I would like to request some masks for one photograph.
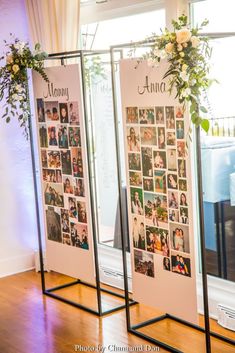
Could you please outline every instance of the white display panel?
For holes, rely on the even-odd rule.
[[[134,299],[141,303],[156,307],[164,312],[192,322],[197,324],[197,306],[195,264],[194,239],[192,213],[192,195],[190,154],[186,147],[186,140],[189,127],[189,118],[177,101],[174,94],[170,95],[167,89],[167,80],[161,80],[167,70],[167,65],[164,61],[157,67],[153,68],[145,61],[138,64],[134,59],[120,60],[120,79],[126,158],[128,206]]]
[[[79,64],[48,68],[45,71],[51,83],[45,82],[37,73],[33,72],[33,83],[35,102],[35,118],[37,122],[38,142],[41,170],[41,176],[46,236],[46,253],[48,268],[57,272],[77,278],[90,283],[95,283],[94,269],[92,232],[88,174],[87,167],[87,160],[82,99],[80,71]]]

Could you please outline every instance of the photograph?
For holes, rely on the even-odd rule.
[[[158,148],[161,149],[165,149],[166,145],[165,129],[164,127],[159,127],[157,128],[158,134]]]
[[[78,177],[80,178],[84,177],[83,165],[82,152],[81,148],[71,148],[71,152],[72,166],[73,175],[74,177]]]
[[[134,250],[134,262],[135,272],[151,277],[154,277],[154,259],[152,254],[149,254],[143,251],[138,250]]]
[[[180,193],[180,205],[183,206],[188,206],[187,196],[186,193],[182,193],[184,192]]]
[[[142,145],[151,145],[155,146],[157,145],[156,128],[154,127],[140,127],[140,129],[141,141]]]
[[[160,106],[162,107],[159,106],[155,108],[156,116],[156,124],[164,124],[164,107]]]
[[[152,225],[158,227],[166,227],[166,226],[168,222],[167,201],[167,197],[163,195],[157,195],[152,193],[144,192],[144,210],[146,222],[148,225]]]
[[[140,154],[136,153],[128,153],[128,166],[130,170],[134,170],[139,171],[141,170],[141,165]]]
[[[142,189],[130,187],[131,205],[131,212],[138,215],[143,215],[143,193]]]
[[[146,235],[147,251],[154,253],[160,254],[164,256],[169,256],[169,237],[168,232],[167,230],[154,227],[146,226]]]
[[[183,256],[179,254],[176,252],[171,252],[171,260],[172,272],[189,277],[191,277],[191,262],[190,257]]]
[[[178,209],[179,207],[178,191],[168,191],[168,207],[174,209]]]
[[[69,102],[68,105],[68,109],[69,123],[72,125],[79,125],[80,121],[79,116],[79,111],[78,102]]]
[[[68,128],[69,132],[69,146],[74,147],[79,147],[77,146],[81,147],[81,142],[80,127],[70,127]]]
[[[136,107],[126,107],[126,123],[129,124],[138,124],[138,108]]]
[[[79,201],[77,202],[78,218],[78,222],[85,223],[87,223],[87,218],[86,203],[81,201]]]
[[[144,217],[132,216],[132,231],[131,231],[133,242],[133,247],[145,250],[145,230],[144,221]]]
[[[73,178],[70,176],[63,176],[63,183],[64,193],[68,194],[72,194],[74,193],[73,184]]]
[[[179,222],[179,211],[175,209],[169,209],[169,221],[175,222]]]
[[[85,197],[85,192],[84,179],[78,178],[80,179],[76,178],[75,178],[74,195],[80,197]]]
[[[62,237],[61,226],[60,215],[59,210],[54,209],[54,207],[50,207],[50,205],[46,210],[46,218],[47,232],[47,236],[48,240],[55,241],[61,243],[62,243]]]
[[[62,242],[63,244],[71,246],[71,239],[70,234],[63,233],[62,236]]]
[[[68,136],[67,127],[65,126],[60,125],[58,128],[58,142],[59,148],[64,149],[68,149]]]
[[[171,271],[171,261],[169,257],[163,257],[163,269],[167,271]]]
[[[43,169],[42,171],[43,177],[43,181],[54,183],[62,183],[62,177],[61,170],[47,169]]]
[[[138,187],[142,187],[142,174],[141,172],[129,171],[129,179],[130,185]]]
[[[184,108],[181,106],[176,106],[175,111],[176,120],[177,119],[183,119],[184,117]]]
[[[68,108],[67,103],[59,103],[60,120],[60,122],[63,124],[67,124],[68,122]]]
[[[44,122],[45,122],[45,114],[44,103],[43,99],[39,98],[41,99],[36,99],[37,111],[37,115],[38,121],[39,123]]]
[[[152,152],[152,148],[148,147],[143,147],[141,148],[142,164],[142,170],[143,176],[148,177],[153,177],[153,161]]]
[[[178,157],[181,158],[185,158],[186,156],[186,150],[185,141],[177,141],[177,147]]]
[[[71,222],[70,224],[71,230],[71,242],[72,246],[81,248],[87,250],[89,250],[88,236],[88,232],[87,225],[83,225]]]
[[[154,185],[153,178],[145,178],[144,176],[143,181],[143,189],[146,191],[152,191],[153,193],[154,189]]]
[[[184,121],[180,121],[182,120],[176,122],[176,133],[177,139],[184,139]]]
[[[70,150],[65,150],[67,151],[61,151],[61,155],[62,169],[62,173],[67,175],[71,175],[72,174],[71,161],[71,157]]]
[[[61,222],[62,232],[67,233],[71,232],[70,231],[69,220],[69,211],[66,209],[61,209]]]
[[[47,205],[60,207],[64,207],[63,189],[61,185],[53,183],[45,183],[44,181],[44,194],[45,204]]]
[[[44,104],[45,108],[46,121],[48,122],[53,121],[59,121],[59,106],[57,101],[53,101],[49,102],[45,102]]]
[[[171,249],[175,250],[179,252],[189,253],[190,252],[189,239],[189,227],[185,225],[169,223],[171,245]]]
[[[48,143],[47,128],[45,124],[39,124],[39,133],[40,147],[45,148],[49,147],[48,146]]]
[[[127,148],[129,152],[140,152],[140,143],[139,128],[137,127],[131,126],[126,128],[127,136]]]
[[[76,198],[72,197],[68,197],[68,201],[69,215],[70,218],[77,218],[78,213],[77,208],[76,202]]]
[[[188,212],[188,208],[186,207],[180,207],[180,223],[187,224],[189,224]]]
[[[179,190],[181,191],[185,191],[186,193],[187,189],[187,180],[181,179],[179,179]]]
[[[177,171],[177,159],[176,150],[174,149],[167,149],[167,160],[168,170],[171,171]]]
[[[164,171],[155,170],[154,173],[154,191],[157,193],[166,193],[166,172]]]
[[[164,151],[155,151],[154,149],[153,153],[154,163],[154,168],[161,169],[166,169],[167,166],[166,161],[166,152]]]
[[[155,124],[154,108],[140,108],[139,111],[139,124]]]
[[[168,188],[171,189],[178,189],[178,178],[176,174],[168,173],[167,181],[168,185]]]
[[[58,146],[57,131],[56,126],[49,126],[48,129],[48,138],[49,146]]]
[[[61,156],[59,151],[47,151],[47,153],[48,159],[47,157],[48,162],[48,166],[49,168],[53,168],[57,169],[61,168]]]
[[[41,160],[42,168],[46,168],[48,167],[47,160],[47,151],[45,150],[41,150]]]
[[[167,131],[167,138],[166,136],[167,142],[167,146],[175,146],[176,144],[176,139],[175,132],[169,131]]]
[[[174,107],[172,106],[167,106],[165,107],[166,123],[166,128],[169,129],[175,129],[175,122],[174,111]]]
[[[186,178],[186,160],[184,159],[178,159],[178,172],[179,178]]]

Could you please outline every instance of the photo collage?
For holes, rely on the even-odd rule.
[[[189,203],[187,177],[188,179],[186,161],[187,157],[186,150],[186,135],[184,117],[184,109],[180,106],[135,107],[125,107],[127,158],[131,215],[131,231],[134,250],[134,261],[135,271],[150,277],[157,277],[157,271],[154,267],[154,254],[162,255],[162,269],[186,276],[191,277],[191,268],[189,222]]]
[[[43,183],[43,191],[46,214],[47,238],[53,241],[87,250],[89,249],[87,218],[86,189],[84,179],[84,170],[80,124],[79,107],[78,102],[74,101],[70,102],[45,101],[39,97],[36,102],[38,124],[41,167]]]

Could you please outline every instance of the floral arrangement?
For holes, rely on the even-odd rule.
[[[206,132],[209,130],[209,120],[202,117],[208,110],[200,104],[200,98],[206,91],[213,81],[208,78],[209,70],[209,66],[208,62],[211,55],[211,48],[209,47],[208,38],[199,35],[199,31],[209,23],[206,19],[199,27],[190,29],[186,16],[183,15],[178,18],[178,21],[172,21],[174,31],[170,32],[167,28],[160,36],[153,36],[148,38],[149,42],[153,42],[150,52],[143,56],[148,60],[149,64],[155,66],[163,59],[168,59],[169,67],[163,78],[169,77],[169,86],[170,94],[176,88],[176,97],[185,108],[186,103],[190,103],[190,110],[192,122],[197,126],[201,126]]]
[[[0,67],[0,101],[4,99],[6,103],[4,104],[5,111],[1,118],[5,118],[8,124],[12,118],[17,118],[21,127],[23,127],[26,137],[28,137],[28,126],[30,115],[30,109],[28,93],[28,84],[27,69],[32,69],[38,72],[42,76],[44,80],[49,81],[43,67],[43,61],[48,55],[40,50],[40,44],[36,44],[33,53],[30,49],[28,43],[22,42],[18,39],[14,39],[13,43],[8,43],[4,40],[7,50],[6,55],[1,57],[0,60],[6,60],[5,66]]]

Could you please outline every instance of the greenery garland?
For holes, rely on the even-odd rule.
[[[19,39],[15,38],[11,44],[4,41],[7,49],[6,55],[1,57],[0,60],[5,60],[6,62],[5,66],[0,67],[0,101],[5,100],[4,108],[5,110],[2,116],[8,124],[12,118],[17,118],[21,127],[23,127],[26,137],[28,137],[28,126],[30,115],[30,108],[28,90],[28,84],[27,69],[33,69],[39,73],[45,81],[49,82],[48,78],[44,70],[43,64],[47,54],[40,49],[40,44],[36,44],[33,53],[30,49],[28,43],[22,42]]]

